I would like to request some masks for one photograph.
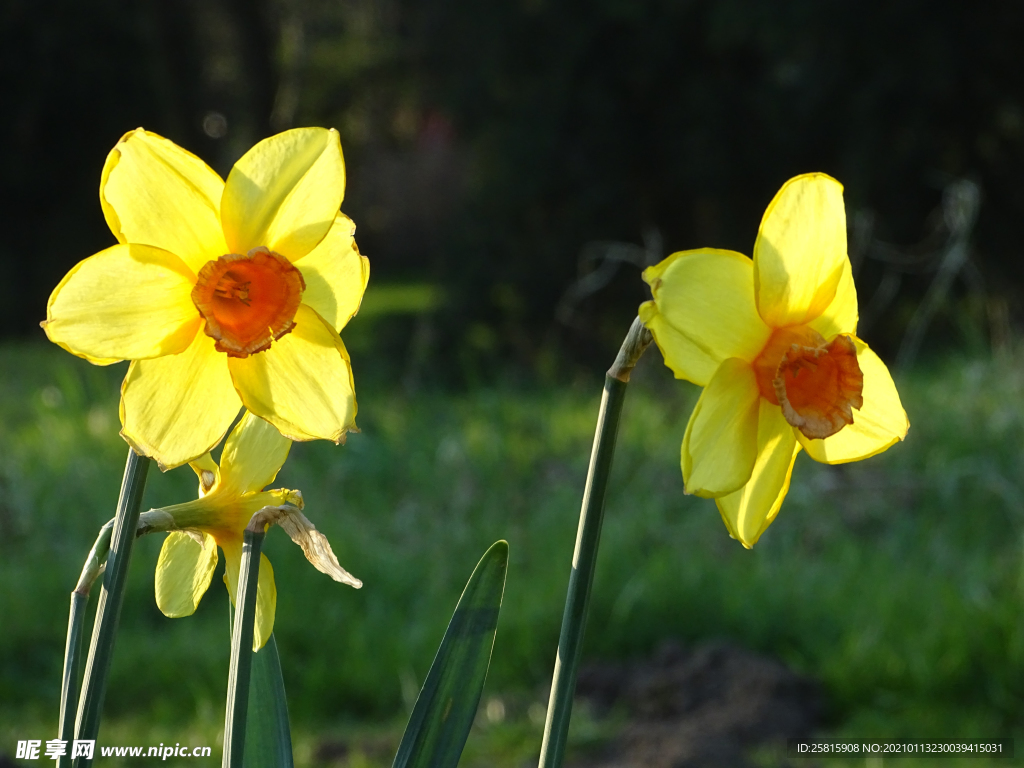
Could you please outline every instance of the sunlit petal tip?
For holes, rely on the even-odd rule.
[[[288,456],[292,442],[280,433],[275,426],[247,411],[227,439],[221,456],[220,469],[224,487],[232,489],[238,493],[258,492],[273,482]]]
[[[47,333],[48,338],[59,347],[72,354],[85,360],[94,365],[102,366],[106,366],[121,362],[124,358],[98,358],[75,350],[66,344],[53,338]],[[40,325],[46,332],[47,326],[47,321],[42,321]]]
[[[108,156],[101,177],[100,197],[105,217],[112,231],[120,241],[159,247],[178,256],[195,272],[205,263],[227,252],[218,215],[224,182],[204,161],[168,139],[140,128],[125,134]]]
[[[221,219],[226,240],[232,252],[246,253],[253,248],[264,246],[294,261],[307,254],[327,235],[344,197],[345,172],[339,137],[336,131],[319,128],[297,128],[272,136],[258,143],[239,160],[229,174],[221,204]]]
[[[268,351],[242,359],[230,359],[228,363],[236,390],[244,405],[256,415],[274,425],[285,437],[299,441],[326,439],[336,443],[343,443],[345,434],[355,429],[356,405],[352,371],[348,354],[340,337],[315,311],[303,304],[295,315],[295,330],[274,343]]]
[[[716,504],[731,535],[747,548],[752,548],[777,515],[788,490],[796,457],[800,450],[793,428],[786,423],[780,408],[761,399],[758,426],[758,456],[750,480],[739,490],[731,494],[716,498]]]
[[[716,508],[718,509],[721,518],[727,530],[728,535],[733,539],[740,542],[740,537],[736,531],[732,522],[721,504],[720,505],[716,499]]]
[[[705,498],[715,498],[733,493],[744,486],[750,478],[758,455],[758,420],[760,397],[753,370],[746,362],[730,357],[722,363],[701,395],[688,423],[681,450],[681,460],[686,492]]]
[[[125,427],[125,413],[123,392],[124,390],[124,383],[122,383],[122,397],[119,404],[119,416],[122,426],[119,435],[137,455],[155,460],[161,472],[166,472],[188,462],[200,458],[198,456],[182,461],[181,464],[172,464],[164,463],[156,454],[156,452],[143,441],[136,439]]]
[[[693,381],[699,384],[706,384],[713,370],[712,365],[704,365],[696,369],[692,364],[681,366],[677,365],[680,355],[674,353],[674,350],[687,348],[689,340],[665,322],[658,311],[656,303],[652,300],[644,303],[638,308],[638,315],[645,326],[651,333],[656,345],[661,353],[663,362],[667,368],[672,371],[676,379]],[[705,369],[711,368],[710,372]]]
[[[863,408],[853,411],[853,422],[834,435],[823,440],[811,440],[800,434],[796,435],[810,457],[822,463],[841,464],[866,459],[881,453],[905,438],[909,430],[909,421],[890,373],[884,363],[862,340],[856,337],[851,337],[857,349],[857,361],[863,374]]]
[[[759,229],[754,249],[754,286],[758,312],[768,325],[775,328],[806,323],[821,315],[832,302],[843,273],[844,264],[848,263],[846,233],[846,217],[841,184],[822,172],[800,175],[786,182],[767,207]]]
[[[783,189],[791,185],[805,183],[818,183],[830,185],[834,185],[840,193],[844,191],[844,185],[835,178],[826,173],[818,171],[819,172],[810,172],[798,175],[790,179],[783,185]]]
[[[122,427],[118,434],[137,455],[156,460],[156,461],[161,472],[166,472],[181,465],[171,466],[161,463],[159,459],[155,457],[152,451],[137,441]]]
[[[369,260],[360,253],[353,236],[355,226],[347,216],[339,213],[327,235],[312,251],[297,261],[296,265],[304,277],[306,288],[301,301],[317,312],[322,318],[336,330],[340,331],[359,310],[369,278]]]
[[[73,348],[67,343],[61,339],[61,333],[53,327],[53,306],[65,286],[87,260],[83,260],[69,271],[52,291],[47,304],[47,320],[41,321],[40,326],[44,331],[50,341],[66,351],[93,364],[103,366],[109,365],[119,362],[124,358],[99,357],[91,355]]]
[[[119,411],[122,425],[121,435],[137,453],[154,458],[164,471],[198,459],[222,441],[242,405],[232,384],[230,373],[221,356],[213,354],[214,341],[200,332],[189,349],[181,354],[148,360],[132,361],[122,385]]]
[[[717,249],[700,249],[675,253],[645,271],[645,277],[652,285],[653,302],[647,302],[640,309],[640,317],[651,332],[668,366],[677,376],[705,386],[724,359],[731,358],[752,361],[764,346],[771,332],[758,315],[754,300],[753,263],[741,253]]]
[[[709,490],[699,488],[695,489],[685,487],[685,480],[684,482],[684,494],[699,497],[697,498],[715,499],[733,492],[742,486],[742,484],[736,487],[721,491],[707,491]]]
[[[162,545],[156,569],[155,582],[155,593],[158,606],[165,616],[174,618],[192,615],[209,586],[218,561],[217,546],[212,536],[190,532],[174,531],[169,534]]]
[[[117,165],[121,157],[119,146],[134,132],[127,132],[119,141],[115,147],[111,149],[106,158],[101,173],[101,178],[99,190],[99,195],[102,213],[112,233],[120,243],[126,243],[127,240],[122,231],[120,221],[114,208],[107,200],[105,193],[105,189],[111,173]]]
[[[200,318],[189,296],[194,276],[180,258],[164,250],[135,244],[118,244],[81,261],[69,271],[51,293],[47,305],[47,319],[43,326],[50,340],[89,360],[144,359],[179,353],[188,347],[199,328]]]
[[[123,427],[118,434],[137,455],[153,459],[157,464],[160,471],[164,473],[193,461],[202,455],[181,459],[176,456],[169,458],[167,454],[149,445]],[[223,438],[223,434],[216,442],[208,448],[214,448]]]

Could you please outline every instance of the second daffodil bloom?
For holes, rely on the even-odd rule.
[[[163,137],[140,129],[127,133],[109,154],[101,175],[100,200],[106,221],[119,243],[77,264],[52,292],[43,326],[51,341],[97,365],[132,360],[121,392],[122,435],[138,453],[155,458],[164,470],[191,461],[218,445],[243,405],[294,440],[327,439],[338,442],[355,427],[356,404],[349,357],[338,333],[358,309],[370,270],[354,244],[354,223],[339,211],[345,188],[345,168],[337,131],[307,127],[277,134],[257,144],[236,163],[225,182],[201,160]]]
[[[858,316],[857,298],[846,246],[846,223],[841,184],[819,172],[797,177],[785,183],[766,210],[755,242],[753,260],[739,253],[711,248],[677,253],[643,272],[654,299],[640,306],[640,315],[676,376],[705,387],[685,431],[681,454],[686,492],[714,498],[730,534],[749,549],[776,517],[788,489],[795,459],[801,448],[819,462],[838,464],[863,459],[881,452],[905,437],[909,423],[886,365],[856,335]]]
[[[359,588],[363,584],[340,566],[327,540],[302,513],[302,493],[283,489],[261,490],[273,481],[288,455],[292,443],[266,422],[247,412],[225,442],[219,467],[208,453],[191,464],[199,478],[199,500],[143,513],[142,522],[148,529],[171,530],[161,549],[156,572],[155,589],[158,606],[165,615],[173,618],[192,615],[207,590],[218,562],[217,546],[223,550],[225,559],[225,580],[230,597],[234,603],[240,569],[244,530],[256,512],[269,507],[269,517],[284,529],[301,548],[315,567],[335,580]],[[269,638],[273,628],[276,609],[276,591],[273,570],[266,554],[261,554],[253,650],[261,648]]]

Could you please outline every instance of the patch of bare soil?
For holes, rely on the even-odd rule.
[[[787,738],[808,737],[818,724],[822,706],[821,691],[814,682],[791,671],[778,661],[722,642],[685,649],[677,644],[665,644],[652,660],[630,664],[603,664],[586,666],[580,671],[577,694],[589,700],[596,712],[625,711],[628,724],[597,753],[574,760],[573,768],[752,768],[748,753],[759,746],[784,745]]]

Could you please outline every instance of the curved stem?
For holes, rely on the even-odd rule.
[[[606,376],[584,494],[576,543],[554,670],[539,764],[540,768],[558,768],[564,759],[573,700],[603,520],[605,496],[613,458],[619,420],[631,371],[653,339],[638,317],[633,323],[616,359]]]
[[[65,655],[62,679],[60,711],[58,729],[58,738],[70,744],[74,736],[75,711],[77,707],[77,684],[81,654],[81,640],[90,590],[95,580],[102,571],[109,547],[113,525],[112,519],[102,527],[87,557],[77,584],[71,595]],[[59,759],[57,768],[70,768],[72,761],[70,753],[67,749]]]
[[[89,595],[76,591],[71,592],[71,597],[62,682],[58,738],[70,745],[74,736],[75,711],[77,700],[77,683],[80,661],[81,638]],[[71,768],[70,746],[59,759],[57,768]]]

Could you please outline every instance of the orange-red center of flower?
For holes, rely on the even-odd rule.
[[[191,294],[192,300],[206,321],[205,333],[216,340],[216,349],[232,357],[243,358],[269,348],[272,342],[282,337],[294,328],[294,319],[305,285],[302,275],[286,258],[264,247],[251,250],[247,255],[227,254],[202,266]]]
[[[863,375],[857,361],[855,344],[849,336],[839,335],[827,343],[821,335],[807,326],[776,329],[753,365],[761,396],[780,406],[787,421],[810,439],[822,439],[835,434],[853,421],[852,409],[863,407]]]

